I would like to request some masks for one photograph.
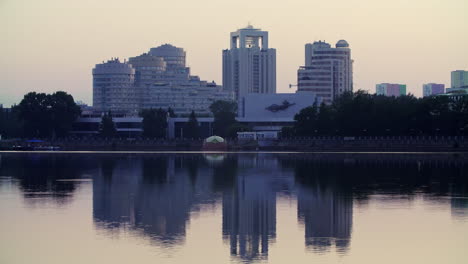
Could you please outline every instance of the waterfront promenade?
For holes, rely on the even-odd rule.
[[[390,152],[401,151],[424,152],[464,152],[468,151],[468,137],[458,136],[431,136],[409,137],[395,136],[381,137],[377,136],[367,137],[364,136],[356,137],[321,136],[323,137],[311,137],[285,138],[276,140],[252,141],[242,141],[235,139],[227,139],[229,150],[238,151],[260,150],[275,151],[317,151],[344,152],[351,151]],[[34,144],[27,143],[23,140],[16,140],[0,141],[0,150],[24,150],[45,149],[44,146],[50,146],[59,147],[60,150],[95,151],[101,150],[110,151],[133,151],[157,151],[164,150],[197,151],[201,150],[203,139],[175,139],[171,140],[161,139],[146,139],[142,138],[136,139],[114,138],[115,139],[93,138],[66,138],[68,139],[50,140],[43,139],[43,142]]]

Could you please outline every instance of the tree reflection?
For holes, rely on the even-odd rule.
[[[7,175],[19,180],[19,185],[26,203],[30,205],[45,202],[51,202],[57,205],[62,206],[71,202],[73,195],[85,174],[92,173],[93,161],[83,157],[51,154],[52,155],[31,153],[29,154],[21,154],[3,155],[0,167],[0,175]]]

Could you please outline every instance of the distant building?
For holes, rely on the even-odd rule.
[[[386,83],[376,84],[376,94],[378,95],[393,96],[397,97],[399,96],[406,95],[406,85],[404,84],[394,84]]]
[[[458,70],[456,71],[452,71],[451,74],[451,88],[447,88],[446,91],[446,95],[454,99],[459,99],[465,96],[468,96],[468,71]]]
[[[298,71],[297,83],[299,92],[305,91],[314,93],[317,97],[321,97],[325,103],[330,103],[338,96],[347,91],[353,92],[353,72],[352,67],[353,61],[351,58],[351,51],[348,44],[345,40],[341,40],[336,43],[335,48],[332,48],[330,44],[320,41],[305,45],[305,66],[300,67]]]
[[[431,83],[427,84],[423,84],[423,96],[425,97],[433,95],[442,94],[445,92],[445,86],[444,84],[440,84]]]
[[[451,71],[451,88],[468,88],[468,71],[461,70]]]
[[[151,48],[149,52],[135,57],[131,57],[128,62],[121,62],[117,60],[112,60],[102,64],[97,64],[93,72],[93,106],[98,111],[113,111],[124,112],[128,115],[135,115],[142,109],[155,108],[172,109],[179,116],[189,115],[193,109],[200,116],[210,116],[209,106],[216,100],[235,100],[232,92],[224,91],[222,87],[213,82],[202,81],[199,77],[190,75],[190,68],[185,66],[186,56],[185,50],[166,44],[155,48]]]
[[[92,71],[93,77],[93,105],[94,107],[103,111],[112,111],[119,110],[130,111],[138,109],[137,96],[134,91],[135,69],[129,64],[125,62],[122,62],[118,59],[112,59],[97,65]]]
[[[256,93],[267,94],[276,92],[276,50],[268,47],[268,32],[256,29],[249,25],[245,28],[240,29],[230,34],[230,50],[223,50],[223,86],[225,90],[234,92],[236,100],[239,100],[248,93]]]

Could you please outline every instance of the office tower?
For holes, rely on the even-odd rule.
[[[346,91],[353,92],[353,74],[352,67],[353,61],[351,58],[351,51],[348,44],[345,40],[341,40],[336,43],[335,48],[332,48],[330,44],[320,41],[305,45],[305,66],[301,66],[298,71],[298,92],[304,91],[313,92],[317,97],[321,97],[323,102],[330,103],[340,95]]]
[[[134,89],[135,69],[129,64],[125,62],[120,62],[119,59],[113,59],[101,64],[96,64],[94,69],[92,70],[93,78],[93,106],[100,111],[131,111],[138,108],[137,97]]]
[[[468,71],[461,70],[451,71],[451,88],[468,88]]]
[[[223,50],[223,85],[224,89],[234,92],[235,99],[239,100],[245,95],[249,93],[276,93],[276,50],[268,47],[268,32],[255,29],[250,25],[245,28],[240,29],[230,34],[230,50]]]
[[[406,95],[406,85],[402,84],[394,84],[386,83],[376,84],[376,94],[378,95],[393,96],[397,97],[399,96]]]
[[[443,94],[445,89],[445,85],[444,84],[440,84],[430,83],[428,84],[423,84],[423,97],[440,94]]]

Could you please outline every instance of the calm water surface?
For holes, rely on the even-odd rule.
[[[0,263],[267,263],[468,263],[468,156],[464,154],[307,154],[252,153],[238,154],[167,153],[139,154],[124,153],[118,154],[91,153],[77,154],[0,153]]]

